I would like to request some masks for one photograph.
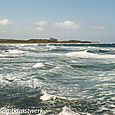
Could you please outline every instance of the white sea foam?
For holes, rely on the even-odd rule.
[[[0,75],[0,83],[1,87],[9,86],[12,85],[12,81],[16,80],[15,79],[15,77],[14,77],[9,74],[10,75],[4,75],[6,76]]]
[[[33,65],[33,68],[40,68],[46,66],[42,63],[37,63]]]
[[[59,113],[59,115],[93,115],[91,113],[83,112],[77,112],[77,113],[73,111],[69,108],[65,106],[62,108],[62,112]]]
[[[5,51],[1,51],[0,53],[0,57],[17,57],[22,56],[26,53],[24,51],[20,50],[10,50],[12,49]]]
[[[52,50],[57,49],[57,47],[55,46],[45,45],[47,46],[33,46],[27,45],[29,46],[20,46],[19,49],[22,49],[28,51],[41,52],[51,51]]]
[[[81,115],[78,113],[76,113],[67,107],[66,106],[62,108],[62,112],[59,113],[59,115]]]
[[[24,88],[27,87],[35,89],[36,88],[40,88],[45,84],[43,82],[38,79],[34,78],[32,78],[28,80],[23,80],[20,78],[16,76],[14,77],[11,76],[13,75],[9,75],[5,76],[0,76],[0,83],[1,87],[7,86],[14,87],[15,86],[16,87],[20,87]]]
[[[58,48],[56,46],[46,45],[46,49],[47,47],[49,50],[53,50]]]
[[[115,97],[111,97],[111,100],[115,101]]]
[[[44,94],[39,98],[43,101],[47,101],[51,99],[54,99],[55,101],[56,96],[50,94],[45,90],[41,92]]]
[[[21,50],[8,50],[8,53],[13,54],[24,54],[25,52]]]
[[[45,115],[45,113],[43,112],[38,113],[40,114],[35,114],[38,115]]]
[[[85,112],[81,112],[80,111],[81,115],[91,115],[93,114]]]
[[[18,82],[18,80],[16,81],[18,86],[25,87],[29,87],[34,89],[40,87],[42,87],[44,83],[39,80],[35,78],[32,78],[32,79],[24,81],[19,80]]]
[[[0,79],[0,83],[1,87],[3,87],[10,84],[9,83],[9,82],[3,79]]]
[[[77,58],[75,57],[84,58],[96,58],[100,59],[103,58],[101,59],[106,58],[111,58],[109,59],[114,58],[115,58],[115,55],[105,54],[100,54],[92,53],[85,51],[80,51],[76,52],[71,52],[66,54],[67,57]]]
[[[24,47],[21,47],[21,49],[28,51],[34,51],[38,50],[34,47],[28,46]]]

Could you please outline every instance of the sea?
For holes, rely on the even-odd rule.
[[[98,44],[93,44],[0,44],[0,115],[115,115],[115,44]]]

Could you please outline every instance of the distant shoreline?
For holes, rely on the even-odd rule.
[[[2,43],[6,43],[10,44],[8,43],[16,44],[14,43],[18,44],[23,43],[24,44],[37,43],[55,43],[60,44],[63,43],[61,44],[68,43],[87,43],[85,44],[89,43],[87,44],[94,43],[99,43],[97,42],[86,41],[72,40],[61,40],[63,41],[59,40],[58,40],[54,38],[49,38],[51,39],[35,39],[23,40],[9,39],[0,39],[0,44]]]

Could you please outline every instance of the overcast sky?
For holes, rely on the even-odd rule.
[[[86,40],[104,42],[115,42],[115,0],[0,0],[0,38],[14,38],[18,39],[33,38],[44,38],[55,37],[61,40],[63,39],[66,40],[71,39]]]

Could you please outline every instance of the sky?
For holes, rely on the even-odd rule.
[[[54,37],[60,40],[70,40],[68,39],[83,40],[95,41],[104,42],[115,42],[115,31],[114,33],[115,27],[115,0],[0,0],[0,39],[10,38],[20,39],[41,38],[47,38]]]

